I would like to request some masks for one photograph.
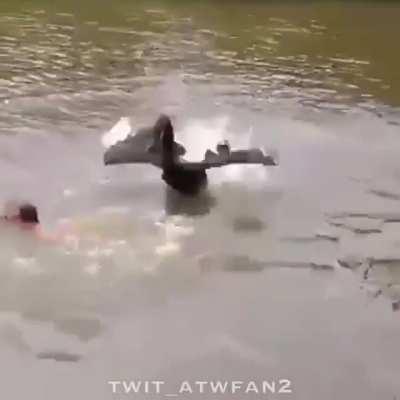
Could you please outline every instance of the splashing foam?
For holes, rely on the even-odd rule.
[[[207,149],[214,149],[218,142],[224,139],[228,139],[228,133],[229,117],[225,116],[222,116],[209,120],[190,119],[181,131],[177,133],[178,140],[182,140],[187,150],[185,158],[191,161],[198,161],[202,160]]]
[[[246,149],[252,147],[253,131],[251,125],[246,133],[239,134],[230,129],[230,117],[226,115],[222,115],[208,120],[191,119],[177,135],[177,140],[182,141],[187,149],[185,158],[192,161],[197,161],[202,160],[207,149],[215,150],[216,145],[223,140],[228,140],[233,149]],[[245,181],[248,183],[257,183],[268,179],[268,173],[267,169],[259,165],[247,165],[240,164],[225,166],[219,170],[220,173],[212,180],[216,183],[228,180],[233,181]]]
[[[122,117],[110,130],[103,135],[101,140],[103,147],[107,148],[113,145],[119,141],[124,140],[127,136],[131,134],[132,130],[130,119],[127,117]]]
[[[181,242],[183,238],[193,235],[195,229],[191,226],[184,225],[185,220],[181,218],[169,218],[163,222],[156,222],[156,226],[158,226],[161,230],[165,239],[162,244],[155,247],[155,254],[162,257],[166,257],[178,254],[181,250]]]

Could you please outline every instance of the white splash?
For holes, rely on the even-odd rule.
[[[182,141],[185,146],[187,151],[185,159],[192,161],[198,161],[202,160],[207,149],[214,150],[217,144],[223,140],[228,140],[232,149],[247,149],[252,147],[252,142],[254,133],[251,125],[246,132],[239,134],[229,128],[230,124],[230,117],[225,114],[220,116],[206,120],[192,119],[186,124],[182,130],[177,133],[177,140]],[[213,177],[213,182],[221,183],[227,180],[232,181],[244,181],[257,184],[264,181],[268,180],[269,174],[267,168],[260,165],[249,165],[240,164],[226,166],[220,169],[217,175]],[[272,154],[269,150],[268,154]]]
[[[182,245],[182,240],[184,237],[192,235],[194,232],[194,228],[190,226],[184,224],[185,221],[180,218],[172,217],[163,222],[156,222],[156,224],[160,229],[164,237],[163,243],[155,247],[155,253],[159,256],[164,257],[168,257],[180,253]]]
[[[155,254],[162,257],[169,257],[177,254],[181,251],[181,247],[180,243],[169,241],[167,241],[167,242],[161,245],[155,247]]]
[[[103,135],[101,140],[103,145],[105,148],[109,147],[113,145],[119,141],[124,140],[127,136],[131,134],[132,130],[130,119],[127,117],[122,117],[110,130]]]
[[[207,149],[215,149],[217,143],[224,139],[229,139],[228,134],[229,116],[222,116],[208,120],[190,119],[182,130],[177,133],[177,140],[183,142],[187,151],[185,157],[185,159],[192,161],[198,161],[202,160]]]

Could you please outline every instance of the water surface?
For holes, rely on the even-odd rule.
[[[399,189],[400,59],[395,44],[400,32],[400,6],[395,2],[250,2],[116,1],[39,1],[1,2],[0,13],[0,202],[16,198],[37,203],[45,229],[53,233],[61,223],[75,224],[78,233],[63,244],[40,242],[30,235],[8,226],[0,226],[0,351],[4,377],[2,391],[10,399],[113,399],[108,380],[164,378],[172,389],[183,380],[233,380],[292,379],[295,399],[394,398],[400,395],[398,335],[399,275]],[[196,158],[222,138],[229,138],[233,146],[263,146],[279,153],[280,167],[273,169],[235,166],[211,172],[209,194],[190,201],[165,188],[157,169],[134,166],[102,167],[103,144],[114,127],[150,125],[161,111],[172,115],[179,140],[188,147],[190,157]],[[205,398],[194,394],[186,398]],[[136,398],[150,398],[143,393]]]

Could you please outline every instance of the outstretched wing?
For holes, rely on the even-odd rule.
[[[149,163],[157,166],[161,166],[161,147],[159,142],[155,143],[153,134],[151,129],[142,129],[132,136],[129,136],[125,139],[116,143],[105,151],[104,156],[104,161],[105,165],[109,165],[131,163]],[[181,144],[175,142],[175,151],[178,156],[185,154],[186,150]]]
[[[254,148],[254,149],[230,151],[229,153],[223,154],[217,153],[210,150],[206,152],[203,160],[199,162],[191,162],[182,160],[178,163],[186,169],[194,170],[215,168],[233,164],[261,164],[267,166],[277,166],[278,164],[277,160],[271,155],[265,154],[262,149]]]
[[[161,167],[162,159],[161,154],[162,150],[160,141],[155,139],[152,128],[145,128],[138,131],[136,134],[118,142],[106,150],[104,157],[104,161],[105,165],[123,164],[130,163],[148,163],[156,166]],[[277,162],[271,155],[267,155],[259,148],[231,151],[230,149],[222,153],[207,150],[202,161],[196,162],[186,161],[180,157],[185,154],[186,150],[181,144],[174,142],[174,150],[177,157],[177,163],[186,169],[199,170],[225,166],[231,164],[260,164],[268,166],[276,166]]]
[[[267,166],[277,166],[277,161],[272,156],[264,153],[264,151],[258,148],[252,148],[254,149],[232,151],[225,157],[222,158],[226,160],[226,164],[261,164]]]

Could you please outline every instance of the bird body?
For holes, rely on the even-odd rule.
[[[162,170],[163,168],[162,178],[167,184],[176,190],[184,194],[191,195],[197,194],[202,189],[206,187],[207,183],[207,176],[205,168],[192,169],[186,168],[184,162],[180,162],[174,150],[174,133],[171,121],[165,125],[161,138]]]
[[[195,170],[185,169],[185,167],[181,165],[176,165],[176,166],[168,168],[163,169],[162,178],[166,183],[174,189],[184,194],[189,195],[196,195],[203,189],[207,186],[208,180],[207,175],[204,169],[199,170]]]

